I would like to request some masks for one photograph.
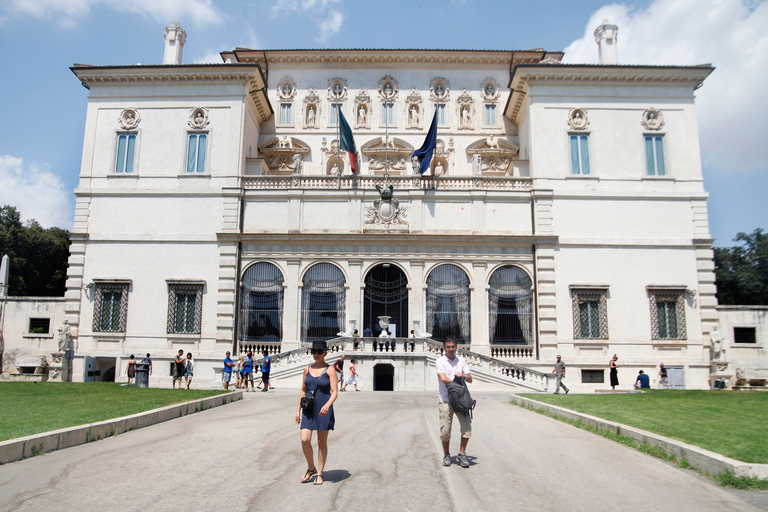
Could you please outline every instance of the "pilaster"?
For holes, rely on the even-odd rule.
[[[472,265],[473,269],[473,289],[471,295],[471,350],[483,355],[490,356],[490,349],[488,331],[488,288],[486,284],[487,263],[483,261],[473,261]]]
[[[302,290],[299,277],[301,265],[301,259],[297,258],[292,258],[287,260],[287,266],[284,284],[283,331],[282,351],[284,352],[299,348],[300,344],[300,331],[301,297]]]

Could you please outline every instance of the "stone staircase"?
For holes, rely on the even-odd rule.
[[[332,365],[343,353],[347,360],[354,358],[373,364],[380,360],[397,364],[405,360],[412,365],[423,365],[432,369],[433,380],[424,381],[421,386],[422,391],[438,385],[434,369],[435,360],[443,355],[443,344],[424,338],[399,338],[389,339],[390,345],[388,349],[377,347],[374,351],[374,343],[384,343],[378,338],[336,338],[328,341],[329,352],[325,361]],[[477,389],[489,389],[515,391],[519,389],[527,391],[544,392],[548,390],[550,374],[545,373],[512,363],[459,348],[457,353],[466,360],[474,380],[473,387]],[[298,387],[304,368],[313,362],[310,346],[272,355],[272,368],[269,379],[276,384],[280,382]],[[358,350],[354,351],[353,344],[358,341]],[[415,389],[412,385],[406,389]],[[424,375],[430,375],[428,370]]]

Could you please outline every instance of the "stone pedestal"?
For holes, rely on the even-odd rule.
[[[720,389],[732,389],[733,384],[732,379],[733,375],[729,368],[729,361],[714,361],[711,363],[710,374],[710,385],[711,389],[719,389],[716,385],[717,382],[724,382],[725,387]]]
[[[55,352],[51,353],[51,362],[48,366],[48,382],[62,382],[66,381],[66,362],[64,356],[64,352]]]

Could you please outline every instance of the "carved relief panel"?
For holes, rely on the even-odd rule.
[[[510,176],[513,172],[512,158],[519,152],[519,146],[505,139],[495,137],[492,133],[486,138],[480,139],[471,144],[467,148],[467,154],[471,157],[472,163],[472,175],[497,176]]]
[[[404,140],[397,138],[390,138],[388,144],[385,144],[384,138],[378,137],[362,145],[359,151],[367,157],[368,165],[368,169],[372,171],[372,174],[384,174],[386,168],[389,173],[398,175],[402,174],[406,174],[407,165],[414,150],[414,147]]]
[[[322,167],[325,175],[337,176],[340,174],[344,174],[345,169],[348,168],[348,152],[339,150],[339,140],[335,139],[331,140],[330,146],[327,146],[327,140],[323,136],[321,148],[323,158]]]
[[[663,115],[658,109],[654,108],[650,108],[643,112],[641,123],[646,129],[655,131],[660,129],[664,126],[664,122]]]
[[[348,92],[346,79],[338,77],[336,77],[329,80],[328,84],[328,100],[332,103],[341,103],[346,101]]]
[[[206,128],[209,123],[208,109],[201,107],[196,107],[198,108],[191,109],[188,121],[188,124],[192,129],[199,130]]]
[[[568,116],[568,125],[570,129],[575,130],[587,130],[589,123],[588,116],[588,112],[586,109],[578,108],[574,108],[569,111]]]
[[[310,152],[309,146],[302,140],[283,134],[282,136],[270,138],[259,146],[259,150],[262,155],[271,175],[301,174],[303,160]]]
[[[310,88],[307,93],[304,99],[302,115],[303,119],[303,127],[311,129],[319,127],[318,122],[319,117],[322,112],[320,98],[315,88]]]
[[[389,103],[396,100],[399,92],[399,82],[389,75],[386,75],[378,81],[378,96],[381,101]]]
[[[500,88],[496,80],[490,77],[483,80],[480,87],[481,95],[484,102],[489,103],[496,103],[500,95]]]
[[[448,80],[442,77],[434,77],[430,83],[430,100],[434,102],[442,103],[449,100],[450,94],[449,84]]]
[[[123,130],[132,130],[136,128],[140,122],[141,118],[139,113],[136,109],[132,108],[127,108],[120,113],[118,117],[118,122],[120,126]]]
[[[281,79],[278,83],[276,91],[278,99],[282,102],[291,102],[295,100],[296,94],[296,86],[294,80],[290,76],[286,76]]]

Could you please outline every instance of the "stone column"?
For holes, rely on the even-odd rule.
[[[282,353],[284,352],[299,348],[300,344],[301,297],[301,288],[299,279],[301,259],[287,259],[287,270],[284,283],[283,327]]]
[[[410,263],[410,269],[411,279],[408,284],[409,294],[409,318],[411,322],[416,321],[421,322],[421,331],[429,332],[429,326],[425,326],[424,294],[425,296],[424,264],[424,260],[412,260]],[[406,335],[410,335],[410,330],[413,329],[412,325],[406,328]]]
[[[473,261],[473,277],[474,287],[471,298],[471,336],[472,341],[471,350],[483,355],[490,356],[490,352],[488,322],[488,301],[487,299],[488,289],[486,285],[486,270],[487,266],[484,261]]]

